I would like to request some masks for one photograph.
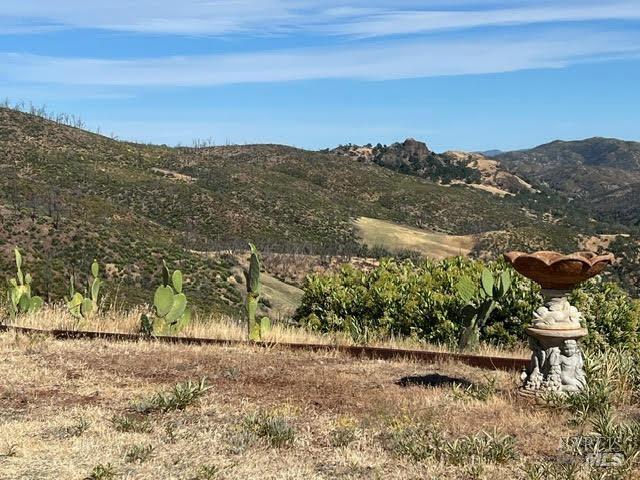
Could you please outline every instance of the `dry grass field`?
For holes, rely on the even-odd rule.
[[[432,232],[397,224],[387,221],[364,217],[359,217],[355,222],[356,231],[364,244],[371,248],[382,247],[391,252],[414,251],[424,254],[427,258],[438,259],[461,255],[468,255],[476,244],[473,235],[449,235]]]
[[[3,333],[0,342],[0,479],[31,479],[307,479],[517,479],[552,478],[535,476],[537,463],[561,459],[560,440],[578,432],[568,413],[534,406],[531,400],[516,395],[517,373],[485,371],[453,363],[426,364],[352,359],[329,353],[294,352],[279,348],[182,346],[151,342],[59,341],[46,337]],[[206,387],[197,384],[204,377]]]
[[[48,305],[36,313],[21,316],[8,323],[15,326],[48,330],[54,329],[63,330],[139,334],[141,313],[145,312],[149,313],[149,307],[142,306],[126,311],[116,309],[103,311],[86,320],[79,320],[71,315],[63,305]],[[194,320],[176,335],[180,337],[201,338],[236,341],[243,341],[247,339],[247,328],[244,320],[222,315],[195,316]],[[349,346],[356,345],[352,337],[345,333],[341,332],[323,334],[283,322],[276,321],[262,339],[267,343],[272,344],[290,343]],[[443,352],[453,351],[447,345],[428,343],[410,337],[389,337],[371,340],[366,346],[402,349],[413,349]],[[482,344],[473,352],[478,355],[504,357],[529,358],[530,352],[525,344],[509,348],[486,344]],[[0,319],[4,314],[0,309]]]

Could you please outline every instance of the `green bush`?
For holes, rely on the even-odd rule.
[[[347,332],[355,341],[362,342],[393,336],[412,337],[424,341],[455,345],[464,327],[462,312],[465,302],[456,286],[463,276],[479,284],[482,270],[487,267],[494,275],[511,268],[503,261],[486,262],[459,257],[438,261],[425,261],[416,265],[410,261],[382,260],[379,266],[369,271],[362,271],[348,265],[335,273],[311,275],[305,280],[303,300],[294,317],[298,322],[320,332]],[[583,313],[590,332],[585,344],[598,348],[608,345],[636,345],[639,333],[640,317],[640,305],[615,284],[599,282],[596,278],[574,292],[571,299]],[[481,332],[481,338],[491,343],[502,345],[511,345],[526,338],[524,328],[530,324],[534,310],[544,303],[539,287],[514,271],[511,288],[501,299]]]
[[[368,272],[345,266],[338,273],[310,276],[305,280],[303,302],[295,314],[296,319],[312,328],[323,332],[346,331],[357,340],[366,341],[372,338],[394,335],[412,337],[431,342],[455,344],[463,327],[461,312],[466,303],[456,288],[458,282],[464,275],[479,283],[484,266],[483,262],[458,257],[441,261],[426,261],[417,265],[409,261],[382,260],[378,267]],[[539,289],[526,279],[514,274],[513,286],[500,303],[482,332],[483,338],[503,344],[510,344],[516,342],[523,326],[530,320],[533,307],[541,304]],[[493,273],[499,273],[508,267],[501,261],[486,265]]]
[[[584,315],[584,325],[589,329],[589,335],[584,342],[587,347],[600,350],[607,346],[622,346],[637,347],[640,333],[640,302],[636,300],[631,300],[629,296],[617,283],[602,283],[595,280],[591,280],[573,293],[571,301]]]

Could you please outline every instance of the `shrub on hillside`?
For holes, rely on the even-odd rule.
[[[463,328],[461,311],[465,304],[456,287],[461,277],[466,276],[479,283],[483,267],[496,274],[510,267],[501,261],[484,263],[478,260],[457,257],[440,261],[427,260],[417,265],[410,261],[382,260],[379,266],[369,271],[363,271],[347,265],[335,273],[310,275],[305,282],[302,302],[295,315],[297,321],[315,330],[323,332],[346,332],[359,342],[392,336],[411,337],[426,341],[452,345],[456,343]],[[573,300],[585,315],[585,322],[591,333],[586,342],[591,346],[629,344],[637,341],[640,321],[640,306],[616,285],[595,280],[588,283],[574,293]],[[511,345],[526,338],[524,328],[530,324],[534,310],[543,303],[539,287],[513,271],[513,284],[481,332],[481,339],[500,345]]]
[[[441,261],[425,261],[417,265],[410,261],[383,260],[378,267],[368,272],[345,266],[338,273],[309,276],[305,282],[302,303],[296,313],[296,319],[312,328],[323,332],[346,331],[358,340],[395,335],[412,337],[432,342],[455,344],[462,328],[460,313],[465,304],[455,287],[462,276],[467,276],[479,282],[483,266],[482,262],[459,257]],[[531,316],[532,307],[541,301],[537,286],[520,276],[514,276],[514,287],[505,297],[482,333],[484,338],[505,344],[517,342],[519,332]],[[500,261],[487,265],[494,272],[499,272],[507,267]]]
[[[589,329],[589,336],[583,341],[587,347],[600,350],[608,345],[616,347],[625,346],[635,348],[639,346],[640,326],[640,301],[630,299],[629,295],[616,283],[602,283],[596,279],[585,284],[574,292],[571,299],[573,304],[583,313],[585,326]]]

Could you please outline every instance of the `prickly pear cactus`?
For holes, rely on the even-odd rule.
[[[31,295],[31,288],[32,278],[30,274],[23,274],[22,269],[22,256],[17,246],[14,250],[16,269],[16,277],[9,280],[8,301],[10,314],[13,319],[19,314],[34,313],[40,309],[44,303],[41,297]]]
[[[271,330],[271,322],[269,318],[265,316],[261,318],[260,325],[260,334],[261,338],[268,332]]]
[[[172,274],[164,260],[163,261],[162,269],[163,275],[163,284],[156,289],[153,302],[156,316],[152,321],[145,315],[141,320],[141,332],[152,330],[153,334],[162,335],[168,335],[177,333],[185,327],[191,320],[191,314],[189,309],[187,309],[187,298],[183,291],[183,278],[181,270],[175,270]]]
[[[486,323],[495,309],[499,307],[499,302],[510,289],[512,281],[510,272],[505,270],[496,278],[486,267],[482,272],[479,285],[476,285],[469,277],[462,277],[456,285],[458,296],[466,303],[461,312],[464,326],[458,345],[460,349],[474,348],[478,345],[480,337],[480,330]]]
[[[254,244],[249,243],[250,250],[249,269],[244,271],[247,291],[246,307],[248,322],[248,332],[249,340],[254,341],[260,341],[263,337],[271,328],[271,323],[269,317],[264,317],[258,322],[256,317],[261,290],[260,273],[261,266],[258,252]]]
[[[87,286],[85,295],[75,290],[75,278],[72,274],[70,277],[70,282],[69,297],[65,297],[67,308],[71,315],[78,319],[82,319],[87,320],[98,310],[100,289],[103,283],[99,276],[99,263],[94,259],[91,268],[91,274]]]

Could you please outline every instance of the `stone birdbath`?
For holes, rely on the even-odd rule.
[[[545,305],[540,307],[534,312],[533,325],[526,329],[532,353],[530,365],[522,375],[524,393],[538,394],[544,392],[572,393],[582,390],[586,384],[583,354],[578,343],[579,339],[587,335],[588,331],[581,326],[582,315],[567,299],[568,294],[579,284],[603,271],[615,259],[612,254],[597,255],[591,252],[579,252],[567,255],[551,251],[540,251],[534,253],[510,252],[505,255],[506,260],[521,274],[539,284],[545,299]]]

